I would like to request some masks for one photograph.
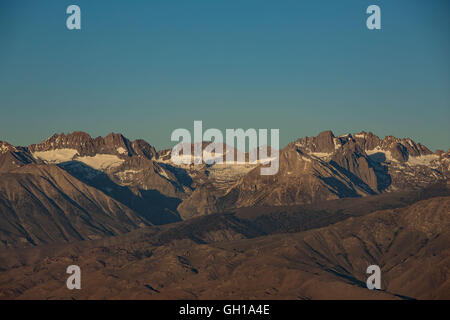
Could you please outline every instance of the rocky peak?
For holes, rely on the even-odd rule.
[[[150,159],[159,157],[154,147],[149,144],[144,140],[140,139],[133,141],[132,146],[133,150],[135,151],[138,156],[142,156]]]
[[[33,144],[28,147],[31,152],[38,152],[49,151],[59,149],[73,149],[77,150],[80,155],[91,155],[94,151],[93,140],[89,134],[79,131],[67,134],[67,135],[63,133],[59,134],[55,134],[44,141],[38,144]]]
[[[132,147],[132,143],[120,133],[110,133],[104,138],[100,136],[94,139],[93,143],[95,148],[96,153],[105,154],[116,154],[120,156],[131,156],[136,154]]]
[[[246,152],[242,152],[225,143],[221,142],[201,141],[203,142],[187,143],[181,143],[176,145],[175,147],[177,151],[180,156],[184,156],[184,149],[190,149],[191,158],[195,156],[195,147],[202,151],[202,160],[208,163],[212,163],[212,160],[221,157],[224,164],[227,160],[226,158],[227,154],[233,155],[233,159],[239,159],[239,157],[243,157],[247,163],[249,160],[249,154],[251,153],[254,155],[261,151],[261,146],[256,149]],[[165,149],[158,152],[159,159],[163,161],[171,161],[172,151],[174,149]],[[268,154],[270,154],[270,149],[271,148],[267,149]],[[208,150],[208,155],[204,152]]]
[[[363,150],[372,150],[381,144],[380,143],[381,139],[377,136],[371,132],[367,132],[363,131],[359,133],[356,133],[353,135],[357,144],[361,146]]]
[[[361,131],[362,132],[354,134],[355,140],[358,145],[360,145],[363,150],[371,152],[372,151],[381,151],[385,152],[389,151],[394,159],[401,162],[408,161],[409,157],[423,156],[433,154],[430,150],[422,144],[414,142],[411,138],[397,138],[393,136],[387,136],[383,139],[381,139],[377,136],[370,132]]]
[[[394,148],[398,149],[400,148],[406,152],[410,156],[418,156],[432,154],[432,152],[426,147],[420,143],[415,143],[412,139],[408,138],[397,138],[393,136],[386,136],[383,140],[377,139],[373,139],[371,143],[364,149],[368,150],[373,149],[377,147],[384,150],[389,150]],[[376,141],[378,143],[372,143]]]
[[[330,131],[325,131],[320,133],[316,138],[316,142],[319,152],[326,152],[330,153],[335,151],[334,139],[333,141],[334,136],[333,132],[329,130]]]
[[[336,137],[332,131],[325,131],[320,133],[317,137],[307,137],[299,139],[293,143],[289,144],[288,148],[294,146],[301,149],[305,153],[309,154],[314,153],[318,153],[322,156],[345,152],[350,153],[354,152],[361,153],[365,152],[370,155],[376,153],[388,153],[391,158],[400,162],[406,162],[411,157],[416,157],[434,154],[428,148],[421,144],[415,142],[409,138],[397,138],[393,136],[386,136],[383,140],[371,132],[362,131],[358,133],[341,135]]]
[[[41,143],[30,145],[29,149],[32,153],[39,152],[50,151],[60,149],[69,149],[76,150],[76,153],[80,156],[94,156],[97,154],[109,154],[116,155],[122,158],[134,156],[142,156],[151,159],[157,156],[155,149],[143,140],[137,140],[132,142],[119,133],[111,133],[104,137],[100,136],[94,139],[87,133],[79,131],[67,134],[55,134]]]
[[[317,137],[307,137],[299,139],[293,143],[298,147],[305,152],[324,153],[330,153],[334,152],[335,148],[335,137],[332,131],[328,130],[320,133]]]
[[[16,150],[16,148],[10,144],[5,141],[0,141],[0,154],[4,154],[8,152],[15,152]]]
[[[4,141],[0,141],[0,172],[5,172],[36,161],[33,158],[30,154],[27,148],[20,147],[16,147]]]

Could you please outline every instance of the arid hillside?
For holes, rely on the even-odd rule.
[[[138,230],[125,235],[98,240],[18,250],[3,249],[0,254],[0,297],[6,299],[222,299],[449,299],[450,283],[448,271],[450,266],[450,197],[435,197],[401,208],[377,211],[353,217],[323,227],[297,232],[266,233],[250,221],[231,214],[212,215],[165,226]],[[373,264],[380,265],[382,273],[382,290],[371,291],[366,288],[366,267]],[[71,264],[79,265],[82,271],[82,290],[67,290],[65,268]]]

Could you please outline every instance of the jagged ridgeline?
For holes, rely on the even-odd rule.
[[[203,215],[231,211],[239,208],[254,207],[293,206],[343,198],[357,198],[406,190],[417,190],[449,178],[450,152],[439,151],[434,152],[408,138],[402,139],[389,136],[382,139],[371,133],[365,132],[336,136],[329,130],[314,137],[305,137],[292,142],[279,152],[280,169],[274,176],[261,176],[258,163],[235,163],[188,165],[175,165],[170,160],[171,149],[158,151],[144,140],[130,141],[122,135],[112,133],[105,137],[92,138],[88,133],[55,134],[41,143],[23,147],[16,147],[0,141],[0,196],[1,224],[0,237],[2,246],[23,246],[64,241],[94,239],[123,233],[144,226],[165,224]],[[242,152],[227,146],[223,146],[224,154]],[[210,143],[203,142],[202,149]]]

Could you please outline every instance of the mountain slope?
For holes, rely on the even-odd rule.
[[[54,242],[64,242],[76,240],[91,239],[123,233],[150,224],[149,222],[125,206],[106,195],[102,192],[83,183],[54,165],[36,165],[32,164],[9,172],[0,174],[0,237],[2,246],[17,246],[36,245]]]
[[[135,231],[121,236],[69,245],[36,248],[20,251],[0,250],[0,298],[46,298],[83,299],[90,298],[201,299],[382,299],[416,298],[449,299],[450,285],[447,271],[450,266],[450,252],[447,244],[450,240],[450,197],[438,197],[418,202],[406,207],[374,212],[319,228],[295,233],[282,233],[258,236],[258,231],[227,215],[212,215],[196,219],[215,219],[214,229],[205,224],[192,223],[195,219],[161,227]],[[70,291],[64,288],[66,278],[65,267],[75,262],[83,269],[82,291]],[[382,291],[370,291],[365,286],[367,265],[379,264],[382,274]],[[199,238],[200,233],[192,234],[196,227],[205,230],[204,236]]]
[[[0,172],[7,172],[18,168],[25,165],[32,163],[36,163],[36,161],[29,152],[26,148],[20,147],[15,147],[4,141],[0,141]]]

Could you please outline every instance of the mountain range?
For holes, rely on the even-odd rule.
[[[280,169],[275,176],[261,176],[258,163],[175,165],[170,160],[170,149],[159,152],[144,140],[130,141],[122,135],[112,133],[105,137],[92,138],[88,133],[55,134],[41,143],[23,147],[16,147],[0,141],[0,204],[5,222],[0,234],[2,245],[47,243],[59,239],[89,239],[97,235],[114,234],[121,228],[106,228],[97,226],[98,221],[115,212],[109,203],[113,203],[133,221],[124,231],[143,225],[159,225],[187,219],[201,215],[229,211],[240,207],[281,206],[308,204],[332,199],[363,197],[400,190],[418,189],[449,178],[450,152],[438,151],[434,153],[424,146],[409,139],[400,139],[390,136],[381,139],[374,134],[364,132],[336,137],[331,131],[325,131],[314,137],[306,137],[292,142],[279,152]],[[93,234],[86,235],[77,231],[75,225],[82,221],[94,224]],[[59,226],[55,219],[51,228],[40,219],[61,214],[68,223]],[[93,199],[109,205],[94,204],[102,218],[92,212]],[[39,233],[33,228],[46,226],[51,234]],[[70,217],[69,208],[75,206],[76,216]],[[78,216],[82,212],[88,212],[90,216],[84,219]],[[225,145],[225,150],[238,153]]]
[[[450,151],[433,151],[411,139],[388,136],[382,139],[369,131],[336,136],[329,130],[316,136],[298,139],[279,151],[279,172],[271,176],[260,175],[260,168],[265,163],[175,164],[171,161],[171,149],[158,151],[144,140],[131,141],[120,134],[112,133],[104,137],[93,138],[87,133],[56,134],[38,144],[20,147],[0,140],[0,298],[284,298],[288,299],[333,298],[344,292],[343,298],[449,298],[450,237],[449,200]],[[61,263],[81,262],[89,272],[89,284],[79,294],[56,287],[65,275]],[[365,267],[367,263],[381,265],[385,288],[377,293],[365,289]],[[243,152],[224,145],[225,152]],[[108,289],[102,289],[108,281]]]

